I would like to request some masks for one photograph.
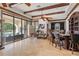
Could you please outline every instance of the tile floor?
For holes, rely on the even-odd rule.
[[[5,46],[5,49],[1,50],[0,51],[0,56],[72,56],[79,55],[79,52],[74,52],[74,54],[71,53],[71,51],[63,49],[61,50],[58,48],[56,48],[50,44],[49,45],[49,41],[46,39],[42,39],[32,38],[28,38],[14,43],[9,44]]]

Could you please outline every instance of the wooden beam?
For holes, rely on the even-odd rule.
[[[3,7],[7,7],[7,4],[6,3],[2,3]]]
[[[60,12],[55,12],[46,14],[38,15],[33,16],[31,17],[36,17],[45,15],[49,15],[60,14],[65,13],[65,11],[58,11]]]
[[[65,22],[67,20],[63,19],[57,19],[53,20],[47,20],[50,22]]]
[[[68,17],[75,9],[79,4],[79,3],[77,3],[67,16],[65,19],[69,18]]]
[[[9,7],[11,7],[16,4],[18,3],[11,3],[10,2]]]
[[[20,14],[10,10],[0,6],[0,9],[8,11],[15,14],[28,19],[32,19],[26,16],[24,16]],[[13,14],[13,16],[14,16],[14,15]]]
[[[59,4],[53,5],[45,7],[32,10],[24,12],[24,13],[28,13],[38,11],[45,10],[52,9],[65,6],[69,5],[69,3],[61,3]]]
[[[28,6],[31,6],[31,4],[29,3],[24,3]]]

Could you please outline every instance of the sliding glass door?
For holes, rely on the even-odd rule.
[[[13,36],[14,38],[13,33],[13,17],[3,14],[2,17],[2,22],[3,20],[2,25],[3,35],[4,43],[7,44],[15,41],[14,40]]]
[[[14,20],[14,25],[16,26],[15,33],[15,41],[18,41],[22,39],[22,33],[21,35],[22,31],[22,26],[21,19],[17,18],[14,18],[15,22]]]
[[[1,18],[0,20],[0,47],[1,45]]]
[[[7,44],[12,43],[18,41],[19,41],[28,37],[28,21],[18,18],[14,17],[15,16],[11,16],[7,14],[2,13],[4,14],[2,14],[2,19],[0,19],[0,47],[3,43],[4,45]]]
[[[32,32],[35,36],[36,32],[36,22],[32,22],[32,26],[31,24],[32,28],[31,27],[32,31]]]
[[[22,39],[24,39],[24,20],[21,20],[21,29],[22,33],[21,31]]]
[[[37,26],[36,22],[34,22],[34,32],[36,32],[36,26]]]
[[[23,24],[24,28],[24,38],[27,38],[28,36],[28,28],[27,30],[28,26],[28,21],[24,21],[24,26]]]

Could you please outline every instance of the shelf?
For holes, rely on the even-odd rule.
[[[75,34],[77,33],[77,34],[79,34],[79,12],[75,12],[74,14],[71,15],[70,19],[69,19],[69,30],[70,30],[70,32],[76,33]],[[78,33],[77,32],[78,32]]]

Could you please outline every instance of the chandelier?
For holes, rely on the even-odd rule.
[[[52,18],[42,12],[45,10],[41,9],[40,12],[41,10],[41,17],[40,15],[41,19],[45,20],[43,21],[50,19],[48,18]],[[41,7],[39,4],[37,7]]]

